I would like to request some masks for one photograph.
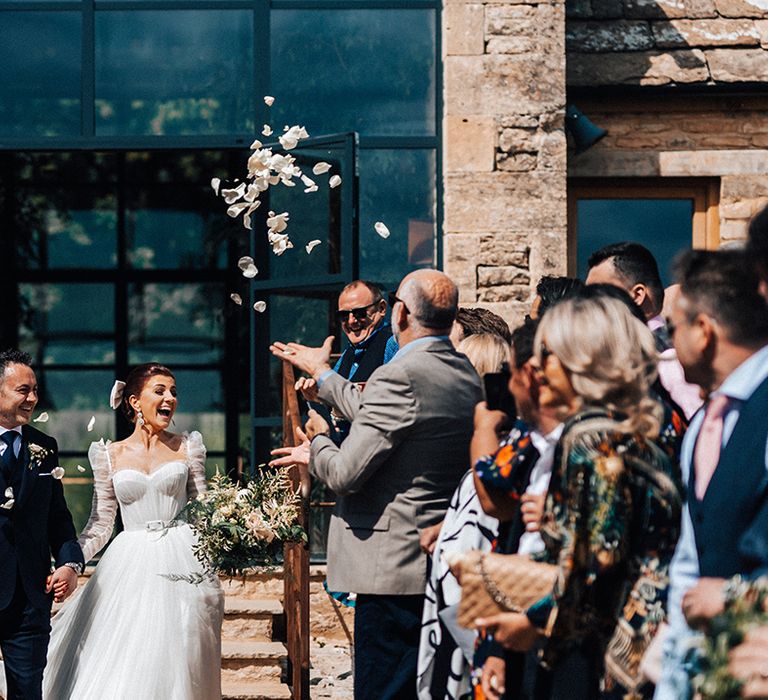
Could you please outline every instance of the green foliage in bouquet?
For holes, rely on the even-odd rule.
[[[753,628],[768,624],[768,579],[763,578],[752,581],[742,581],[740,577],[736,577],[726,585],[726,609],[723,613],[712,620],[696,664],[696,673],[693,677],[693,687],[703,700],[736,700],[741,697],[742,682],[731,676],[728,670],[729,652],[735,647],[742,643],[747,632]]]
[[[306,541],[306,534],[297,521],[300,511],[300,498],[293,489],[286,470],[263,470],[243,488],[219,473],[210,480],[208,490],[189,503],[179,517],[189,523],[197,535],[198,541],[194,548],[195,555],[208,572],[226,574],[232,576],[241,575],[251,568],[274,565],[279,561],[283,543],[289,541]]]

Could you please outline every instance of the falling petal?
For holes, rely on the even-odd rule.
[[[49,419],[49,414],[46,412],[42,412],[37,418],[33,420],[33,422],[38,423],[44,423],[48,421]]]
[[[95,423],[96,419],[95,416],[91,416],[91,417],[87,425],[87,431],[90,432],[93,430]]]
[[[221,182],[219,178],[212,178],[211,182],[211,186],[217,196],[219,194],[219,190],[220,184]]]
[[[252,150],[256,150],[261,148],[262,144],[261,140],[255,139],[250,146],[251,151]]]
[[[275,98],[272,96],[264,96],[264,101],[266,105],[271,107],[273,105]]]
[[[61,466],[57,466],[51,470],[50,475],[55,479],[60,480],[64,477],[65,473],[65,469]]]
[[[374,226],[376,233],[381,237],[385,239],[390,236],[390,232],[387,226],[382,222],[376,222]]]
[[[244,256],[239,259],[237,264],[239,269],[244,270],[248,268],[249,266],[254,264],[253,258],[249,256]]]
[[[236,293],[230,293],[230,298],[234,303],[238,305],[242,305],[242,299],[240,295]]]
[[[320,239],[315,239],[311,241],[305,246],[307,254],[310,254],[314,247],[315,247],[321,243]]]
[[[266,309],[266,302],[264,301],[256,301],[253,306],[254,310],[260,313],[263,313]]]
[[[242,183],[233,189],[227,189],[221,190],[220,194],[224,197],[226,204],[233,204],[245,194],[246,184]]]
[[[6,498],[13,498],[13,488],[9,486],[10,487],[7,487],[4,494]]]
[[[15,502],[14,499],[10,499],[3,503],[0,507],[0,508],[8,510],[10,510],[13,506]]]
[[[278,140],[284,149],[289,150],[295,148],[300,140],[308,138],[309,134],[303,126],[296,125],[289,128],[283,135],[278,138]]]
[[[313,186],[305,188],[304,191],[305,193],[309,193],[318,191],[318,187],[317,185],[313,185]]]
[[[315,185],[315,183],[312,179],[305,175],[302,175],[301,178],[302,181],[306,187],[311,187]]]
[[[227,213],[230,217],[235,218],[245,210],[252,205],[248,202],[240,202],[232,205],[227,208]]]
[[[268,136],[272,135],[273,132],[271,126],[267,124],[264,124],[261,134],[262,132],[262,135],[269,137]]]
[[[338,175],[334,175],[330,178],[329,182],[329,186],[332,188],[338,187],[342,182],[342,178]]]
[[[326,162],[318,162],[313,166],[312,170],[313,174],[318,175],[328,172],[331,168],[331,165]]]
[[[75,466],[77,467],[78,472],[83,473],[86,471],[86,468],[79,464]]]
[[[287,211],[280,214],[272,214],[268,217],[266,222],[269,230],[278,233],[280,233],[286,229],[288,225],[289,215]]]
[[[255,277],[258,273],[258,269],[255,265],[251,264],[243,270],[242,275],[247,278],[251,279]]]

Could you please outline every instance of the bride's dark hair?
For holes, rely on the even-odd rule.
[[[139,396],[144,386],[149,379],[154,376],[169,376],[175,380],[175,376],[170,369],[159,363],[151,362],[134,367],[127,376],[122,398],[121,407],[128,420],[132,422],[135,420],[135,412],[129,401],[129,397],[133,395]]]

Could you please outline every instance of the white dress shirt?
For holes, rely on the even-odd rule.
[[[0,427],[0,435],[3,435],[4,433],[12,431],[18,433],[20,437],[22,434],[22,430],[21,426],[17,426],[9,430],[1,426]],[[21,439],[14,441],[14,455],[18,458],[21,448]],[[7,447],[7,445],[4,440],[0,440],[0,456],[3,456]]]

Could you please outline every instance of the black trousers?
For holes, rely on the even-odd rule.
[[[0,612],[0,648],[2,652],[8,692],[7,700],[41,700],[43,675],[47,657],[47,652],[50,634],[50,609],[42,610],[36,608],[29,602],[22,586],[21,581],[17,581],[15,593],[10,605]]]
[[[416,697],[416,683],[417,663],[424,595],[378,595],[358,594],[355,605],[354,632],[355,636],[354,689],[355,700],[411,700]]]

